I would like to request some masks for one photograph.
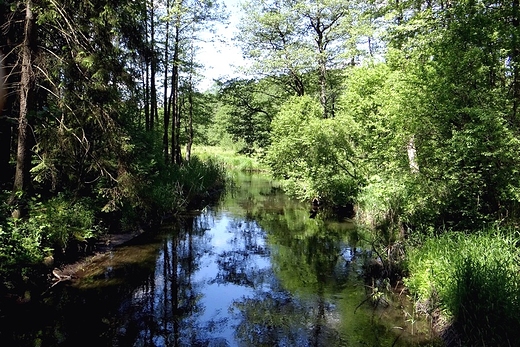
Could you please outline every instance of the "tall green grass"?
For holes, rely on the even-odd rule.
[[[267,166],[261,163],[258,158],[240,154],[238,154],[236,150],[219,147],[207,146],[197,146],[193,148],[193,154],[202,160],[211,159],[223,164],[227,169],[235,171],[251,172],[252,171],[268,171]]]
[[[179,167],[175,167],[174,175],[177,181],[182,187],[183,191],[183,195],[190,205],[195,205],[204,200],[210,199],[216,195],[219,191],[225,187],[226,175],[226,171],[223,165],[214,159],[209,158],[202,160],[195,155],[189,162]]]
[[[468,345],[503,346],[514,345],[514,341],[520,339],[520,298],[519,233],[511,231],[492,230],[473,234],[468,234],[457,232],[447,233],[439,237],[429,239],[420,247],[408,252],[408,264],[409,276],[406,281],[408,287],[418,300],[429,303],[431,311],[438,308],[448,317]]]
[[[153,182],[153,184],[144,186],[141,190],[141,195],[146,202],[142,207],[146,213],[151,213],[150,209],[157,215],[176,214],[190,208],[196,208],[217,196],[221,190],[225,188],[227,176],[225,167],[219,162],[211,158],[200,159],[198,156],[193,156],[189,162],[186,162],[181,165],[170,165],[166,166],[162,169],[160,175]]]

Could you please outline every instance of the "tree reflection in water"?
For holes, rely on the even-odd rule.
[[[123,307],[121,314],[127,317],[126,323],[119,326],[118,344],[185,346],[210,345],[235,345],[258,346],[269,345],[306,346],[337,345],[340,340],[338,329],[339,318],[335,307],[327,297],[345,283],[346,277],[340,269],[345,269],[346,261],[342,256],[347,246],[341,242],[342,231],[324,232],[319,219],[310,220],[305,206],[284,200],[284,196],[271,188],[259,192],[234,195],[233,206],[217,212],[209,209],[201,216],[184,219],[181,227],[165,239],[158,256],[154,273],[149,276],[146,284],[133,294],[131,302]]]
[[[149,278],[145,286],[134,292],[131,303],[122,308],[122,316],[132,316],[119,328],[118,345],[191,346],[326,346],[359,345],[384,346],[398,341],[399,335],[371,316],[372,310],[359,310],[353,322],[345,321],[363,299],[363,289],[351,284],[356,281],[357,273],[348,271],[355,267],[356,249],[348,244],[351,224],[326,221],[319,217],[310,219],[307,206],[290,201],[271,186],[255,186],[252,180],[242,187],[243,192],[234,194],[220,209],[208,209],[201,215],[194,218],[185,218],[181,226],[169,233],[162,246],[154,272]]]
[[[197,346],[218,345],[222,343],[223,338],[218,337],[219,330],[227,325],[227,317],[202,320],[205,310],[205,306],[201,299],[203,298],[204,282],[198,281],[196,275],[199,271],[205,254],[212,254],[210,239],[205,233],[212,219],[206,216],[198,218],[186,217],[182,219],[182,225],[167,237],[163,241],[161,250],[158,255],[154,272],[150,274],[145,284],[133,293],[131,300],[125,305],[121,307],[121,315],[124,323],[119,326],[115,344],[121,346],[135,345],[148,346]]]
[[[363,286],[358,286],[355,259],[357,252],[348,242],[351,224],[327,221],[319,214],[313,219],[309,218],[307,205],[288,200],[270,180],[248,176],[217,208],[208,208],[200,215],[183,217],[179,224],[167,226],[159,238],[117,249],[101,263],[95,264],[93,273],[70,287],[54,287],[39,315],[48,320],[32,321],[26,312],[19,320],[0,320],[8,324],[3,329],[16,329],[11,341],[7,332],[0,333],[8,343],[15,340],[15,346],[62,346],[66,345],[119,346],[367,346],[411,345],[397,340],[406,327],[401,309],[394,310],[402,319],[385,322],[375,318],[373,309],[361,307],[354,313],[356,306],[365,299]],[[395,325],[403,328],[397,334],[393,329]],[[18,321],[23,321],[26,325],[19,328]]]

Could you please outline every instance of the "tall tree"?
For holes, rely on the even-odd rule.
[[[318,1],[309,1],[303,2],[296,7],[301,14],[301,16],[307,20],[308,25],[303,27],[306,31],[310,31],[314,42],[319,84],[320,88],[319,95],[320,102],[323,108],[323,117],[327,118],[334,115],[331,102],[333,99],[330,88],[333,82],[328,76],[329,69],[337,69],[346,67],[347,61],[341,62],[340,54],[344,53],[347,47],[342,43],[350,39],[352,27],[355,20],[352,15],[355,10],[353,4],[342,0],[320,0]]]
[[[245,56],[253,60],[252,73],[260,78],[271,76],[279,77],[279,82],[293,91],[296,95],[301,96],[305,94],[309,79],[306,75],[313,63],[306,52],[306,48],[300,37],[299,27],[300,21],[294,9],[295,1],[282,2],[278,1],[249,1],[244,3],[242,7],[246,15],[239,24],[239,33],[237,37]]]
[[[246,2],[243,7],[246,14],[240,25],[240,33],[238,37],[245,55],[253,59],[253,72],[262,75],[278,76],[281,82],[289,82],[289,86],[300,96],[309,91],[318,93],[323,111],[323,118],[333,116],[334,93],[339,81],[329,72],[346,67],[354,58],[347,55],[351,48],[346,44],[354,40],[357,33],[353,28],[353,24],[360,24],[358,3],[339,0],[327,0],[311,1],[297,0],[281,2],[264,0],[259,2],[255,1]],[[313,87],[314,76],[318,76],[318,88]]]
[[[170,0],[167,0],[166,5],[166,24],[165,33],[164,56],[164,88],[163,115],[163,147],[165,162],[169,162],[169,136],[170,114],[170,105],[168,95],[168,68],[167,63],[169,60],[170,53],[169,49],[170,27],[170,11],[173,11],[170,7]]]
[[[156,80],[157,76],[158,54],[155,48],[156,46],[156,39],[155,8],[155,4],[154,0],[151,0],[151,4],[150,23],[151,46],[150,55],[150,69],[151,73],[150,80],[150,121],[150,129],[154,129],[156,121],[158,123],[158,116],[157,93]]]
[[[111,189],[119,186],[117,176],[127,173],[129,131],[136,121],[138,93],[136,82],[140,77],[136,74],[140,61],[139,55],[146,50],[144,28],[140,23],[144,16],[144,2],[125,2],[115,3],[103,0],[79,3],[66,0],[45,2],[26,1],[1,4],[3,33],[0,37],[2,51],[7,52],[4,61],[8,71],[7,83],[8,95],[2,117],[1,138],[8,146],[2,148],[2,173],[13,186],[12,204],[18,202],[15,198],[28,191],[32,183],[46,195],[62,190],[70,190],[80,194],[91,192],[101,182]],[[14,114],[18,115],[16,131],[17,140],[13,141],[8,130]],[[16,166],[14,173],[10,170],[9,159],[11,144],[16,146],[14,151]]]
[[[20,55],[22,63],[21,68],[19,99],[20,104],[18,120],[18,134],[16,158],[16,168],[12,193],[10,201],[14,204],[19,193],[27,193],[30,185],[30,171],[32,134],[29,124],[29,119],[30,113],[35,113],[35,74],[33,67],[36,53],[37,41],[37,33],[35,23],[36,19],[33,10],[33,4],[31,0],[26,0],[25,5],[25,16],[23,38]]]
[[[190,74],[191,67],[189,63],[190,49],[193,41],[199,40],[198,34],[203,27],[211,27],[212,23],[216,21],[220,21],[225,17],[225,13],[222,13],[220,4],[216,1],[210,0],[199,1],[191,0],[173,0],[170,4],[171,6],[168,10],[168,15],[166,18],[172,31],[170,38],[170,51],[165,62],[165,69],[170,73],[169,95],[165,118],[171,119],[171,129],[167,129],[166,122],[164,132],[170,131],[171,135],[170,151],[170,162],[177,164],[182,163],[181,146],[181,123],[182,117],[180,103],[180,87],[181,75],[186,74]]]
[[[195,99],[194,95],[195,91],[196,66],[195,62],[195,58],[196,48],[194,42],[191,42],[190,45],[188,57],[189,61],[188,63],[189,69],[187,72],[186,88],[187,100],[187,105],[185,106],[187,115],[186,133],[187,137],[186,150],[186,154],[185,159],[189,162],[191,158],[191,153],[194,140],[194,125]]]
[[[399,206],[392,211],[400,211],[400,220],[406,220],[412,225],[420,223],[446,227],[474,229],[487,222],[508,214],[518,201],[516,192],[520,184],[516,168],[520,165],[514,154],[518,149],[518,121],[516,116],[515,75],[515,5],[510,3],[482,1],[389,3],[394,17],[384,25],[388,30],[387,76],[377,83],[367,81],[360,90],[372,90],[376,84],[382,91],[350,104],[354,114],[360,109],[364,109],[361,124],[366,124],[368,141],[367,152],[371,146],[376,153],[387,153],[386,157],[378,159],[377,176],[381,177],[386,170],[385,184],[406,187],[392,198]],[[405,195],[409,201],[415,199],[414,209],[406,209],[402,203]],[[397,166],[405,182],[396,183]],[[426,195],[431,203],[426,207],[423,202]],[[394,153],[400,152],[400,156],[390,155],[389,148]],[[378,142],[386,137],[388,144]],[[351,90],[356,81],[349,81]],[[411,179],[403,170],[413,174]]]
[[[275,115],[285,100],[291,97],[291,93],[282,88],[274,78],[265,78],[259,81],[251,80],[231,80],[221,85],[220,95],[220,99],[223,104],[226,115],[226,129],[234,141],[242,141],[245,145],[242,151],[249,154],[253,153],[258,149],[267,147],[270,141],[271,123]]]
[[[171,90],[169,110],[173,113],[171,132],[172,136],[171,147],[171,163],[180,164],[181,162],[180,129],[181,118],[179,100],[179,76],[181,61],[180,62],[181,52],[181,39],[182,41],[181,32],[185,27],[186,23],[183,23],[183,12],[186,10],[182,7],[184,0],[175,0],[174,34],[174,41],[172,67]]]

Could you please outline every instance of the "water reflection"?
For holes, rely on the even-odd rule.
[[[404,339],[402,333],[407,330],[406,321],[392,318],[387,322],[378,318],[391,312],[398,318],[403,316],[401,309],[380,311],[367,307],[356,308],[365,298],[363,286],[357,277],[356,255],[360,253],[348,241],[352,225],[309,218],[308,206],[288,200],[274,184],[268,180],[248,176],[224,200],[220,206],[206,209],[200,216],[186,216],[178,224],[168,226],[155,238],[122,248],[90,265],[86,276],[72,286],[55,288],[40,308],[43,318],[31,327],[25,326],[15,332],[16,346],[65,346],[86,345],[109,346],[364,346],[417,345],[427,340],[427,335],[423,334]]]

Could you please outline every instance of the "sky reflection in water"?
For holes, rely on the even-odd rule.
[[[163,227],[156,237],[146,237],[133,244],[117,249],[89,264],[84,271],[86,275],[72,285],[61,285],[53,287],[40,305],[18,307],[9,314],[0,317],[0,340],[8,346],[164,346],[389,346],[416,346],[428,340],[428,333],[415,322],[413,335],[402,311],[409,309],[401,302],[392,303],[393,307],[374,310],[369,304],[355,309],[366,297],[364,284],[359,278],[357,260],[362,260],[363,253],[359,247],[355,253],[348,241],[353,224],[309,217],[309,206],[290,200],[268,179],[257,176],[242,176],[235,191],[228,193],[219,206],[205,209],[200,215],[183,217],[177,224]]]

